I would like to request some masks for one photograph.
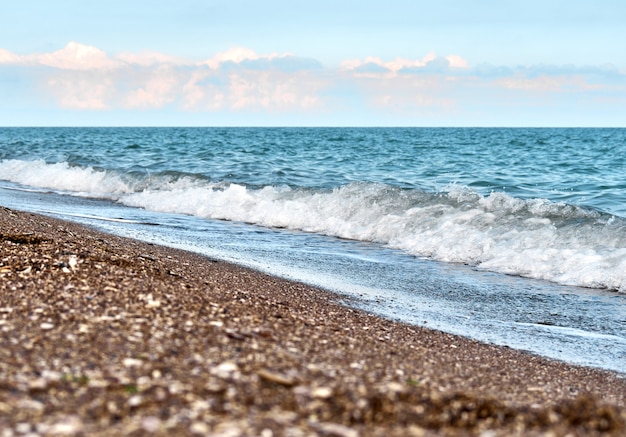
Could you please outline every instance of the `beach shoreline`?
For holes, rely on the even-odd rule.
[[[538,435],[550,431],[557,435],[620,435],[626,427],[626,377],[614,372],[570,365],[511,349],[385,319],[341,305],[338,295],[183,251],[114,236],[65,221],[0,207],[0,355],[0,428],[17,434],[116,435],[133,433],[163,435],[473,435],[488,430],[495,435]]]

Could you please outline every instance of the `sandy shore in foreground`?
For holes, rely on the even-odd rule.
[[[0,207],[0,435],[258,435],[262,436],[453,435],[605,435],[623,435],[626,431],[626,380],[623,375],[561,363],[435,331],[386,320],[339,305],[333,294],[189,253],[107,235],[77,225]]]

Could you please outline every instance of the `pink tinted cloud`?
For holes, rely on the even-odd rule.
[[[536,77],[527,77],[516,75],[518,76],[503,78],[495,81],[496,85],[508,89],[535,92],[556,93],[560,92],[585,91],[600,90],[604,88],[602,85],[590,83],[578,75],[572,76],[562,76],[564,75],[554,76],[543,75]]]
[[[194,111],[227,109],[237,111],[249,109],[260,109],[278,111],[293,109],[307,110],[322,104],[318,94],[324,86],[323,82],[305,72],[288,73],[277,71],[250,71],[242,70],[222,76],[213,72],[195,72],[183,87],[182,94],[185,109]]]
[[[101,110],[110,108],[111,94],[114,88],[112,80],[107,77],[100,77],[96,78],[83,75],[59,75],[49,78],[45,84],[52,96],[56,98],[59,107],[66,109],[91,110]]]
[[[420,58],[397,58],[389,61],[375,56],[345,61],[335,68],[323,68],[317,61],[298,57],[289,53],[260,54],[248,48],[234,47],[199,62],[181,59],[155,52],[109,54],[98,48],[72,41],[59,50],[47,53],[20,55],[0,48],[0,69],[6,65],[18,65],[29,72],[28,80],[36,79],[41,90],[54,98],[59,107],[85,110],[171,108],[178,110],[200,112],[233,111],[305,112],[310,111],[336,112],[361,105],[376,111],[389,111],[412,115],[441,114],[470,108],[483,101],[499,102],[513,98],[524,104],[530,101],[537,104],[569,94],[598,98],[597,92],[609,90],[621,99],[626,93],[625,72],[546,66],[515,68],[482,66],[473,68],[463,57],[454,54],[440,57],[431,52]]]
[[[164,65],[184,65],[188,63],[183,59],[156,52],[148,52],[134,53],[124,52],[115,56],[115,59],[127,64],[146,67]]]
[[[95,47],[81,44],[74,42],[70,42],[63,49],[50,53],[35,56],[34,60],[40,64],[60,69],[79,70],[96,70],[111,69],[119,67],[119,62],[108,57],[105,52]]]
[[[290,74],[281,72],[271,71],[252,74],[248,72],[233,74],[229,77],[229,85],[230,107],[235,110],[250,107],[279,110],[293,108],[308,109],[316,106],[319,102],[317,82],[305,74]]]
[[[221,52],[210,58],[200,63],[201,64],[206,65],[213,69],[218,69],[220,65],[226,62],[230,62],[239,63],[246,60],[256,60],[261,57],[253,51],[253,50],[241,47],[235,47],[223,52]]]
[[[24,65],[45,66],[65,70],[98,70],[119,68],[120,64],[119,61],[109,58],[105,52],[95,47],[71,41],[63,48],[53,52],[40,54],[20,55],[15,54],[0,48],[0,63],[19,65]]]
[[[0,48],[0,64],[11,64],[15,65],[20,63],[21,61],[21,57],[5,49]]]
[[[281,67],[266,62],[293,57],[290,53],[262,55],[246,48],[236,47],[220,53],[202,62],[193,62],[154,52],[126,53],[110,56],[98,48],[70,41],[63,49],[47,53],[21,56],[0,48],[0,63],[26,66],[37,70],[43,88],[54,97],[61,108],[82,109],[112,109],[117,108],[136,109],[159,108],[170,105],[183,110],[203,111],[261,109],[282,110],[311,108],[319,102],[318,91],[323,84],[313,76],[301,71],[281,71]],[[243,65],[244,61],[255,61],[253,68]],[[230,65],[228,69],[221,69],[226,62]],[[40,67],[53,68],[47,70]]]
[[[414,59],[398,58],[389,61],[385,61],[381,58],[372,56],[361,59],[356,59],[344,61],[340,66],[343,71],[350,72],[357,77],[393,77],[401,74],[403,70],[408,70],[419,71],[419,69],[426,68],[429,64],[438,59],[434,52],[431,52],[420,59]],[[449,55],[442,58],[446,62],[448,67],[452,69],[465,69],[469,67],[469,63],[463,58],[457,55]]]
[[[448,62],[451,68],[469,68],[469,62],[460,56],[456,55],[447,55],[449,56],[445,56],[445,58]]]
[[[435,75],[430,76],[394,75],[383,79],[367,77],[357,77],[355,82],[369,107],[378,110],[418,115],[435,115],[450,111],[454,111],[457,106],[457,98],[454,93],[455,84]]]
[[[124,106],[130,108],[160,108],[175,101],[180,89],[180,79],[174,70],[166,66],[162,66],[150,72],[140,78],[142,83],[127,93],[124,97]]]
[[[369,57],[362,59],[350,60],[341,64],[341,72],[359,91],[368,106],[373,109],[421,115],[428,114],[438,114],[448,111],[454,111],[458,104],[458,99],[454,91],[458,86],[458,77],[456,73],[469,69],[469,63],[460,56],[452,55],[445,57],[439,57],[431,52],[421,58],[413,59],[397,58],[388,62],[377,57]],[[431,67],[435,62],[446,67],[441,71],[434,71]]]
[[[206,70],[196,70],[191,73],[183,85],[182,92],[182,109],[192,111],[216,111],[224,108],[225,95],[221,88],[205,81],[212,76],[213,72]]]

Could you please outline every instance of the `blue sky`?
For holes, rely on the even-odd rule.
[[[387,1],[186,0],[168,1],[23,1],[3,5],[0,21],[0,125],[248,125],[557,126],[626,126],[626,2],[621,0],[569,1],[552,0],[498,1],[487,0]]]

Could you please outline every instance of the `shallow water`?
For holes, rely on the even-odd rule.
[[[333,290],[343,296],[345,303],[390,318],[466,336],[483,341],[520,349],[568,362],[624,372],[626,359],[626,295],[609,291],[568,286],[478,270],[465,264],[439,262],[416,257],[380,244],[353,241],[297,231],[274,229],[238,222],[204,219],[192,216],[148,211],[129,207],[107,200],[84,198],[23,189],[11,183],[0,183],[0,203],[8,207],[42,213],[92,226],[107,232],[197,252],[210,257],[230,261],[272,274]]]
[[[626,292],[626,129],[551,129],[265,128],[0,128],[0,179],[28,187],[80,197],[104,199],[151,211],[254,224],[268,228],[282,228],[383,245],[420,258],[469,265],[484,270],[565,284]]]

